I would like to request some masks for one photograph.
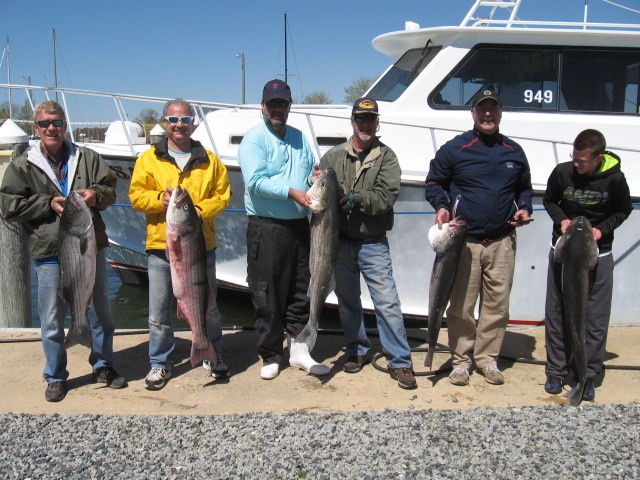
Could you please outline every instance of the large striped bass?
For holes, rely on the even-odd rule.
[[[305,342],[311,352],[316,342],[320,318],[325,301],[328,296],[335,288],[334,268],[337,256],[338,246],[338,234],[339,212],[338,204],[339,188],[336,172],[333,168],[328,168],[321,173],[307,193],[311,200],[312,204],[310,208],[312,212],[311,222],[310,257],[310,269],[311,277],[308,292],[310,299],[310,314],[308,323],[296,338],[296,342]]]
[[[468,227],[467,221],[461,217],[456,217],[448,223],[433,225],[428,232],[429,243],[436,254],[431,275],[429,290],[428,335],[428,351],[423,364],[431,369],[440,329],[444,313],[449,301],[460,256]]]
[[[166,254],[170,264],[173,293],[177,300],[178,312],[177,317],[188,322],[192,332],[192,346],[190,358],[191,365],[195,367],[205,359],[215,363],[216,355],[206,331],[206,310],[208,298],[208,283],[206,267],[206,252],[200,217],[187,190],[177,186],[172,192],[166,215]]]
[[[70,307],[71,317],[71,325],[64,343],[65,349],[79,344],[92,348],[91,335],[86,316],[88,308],[91,304],[96,272],[96,241],[90,209],[86,204],[82,196],[73,191],[66,198],[60,220],[59,241],[60,283],[63,296]]]
[[[589,220],[582,216],[577,216],[571,223],[565,232],[557,241],[554,252],[554,261],[562,264],[562,291],[565,313],[564,318],[566,331],[568,332],[571,349],[571,358],[575,365],[578,377],[578,382],[574,388],[564,396],[570,399],[571,406],[576,406],[581,403],[585,385],[587,372],[586,343],[585,344],[586,320],[589,294],[591,286],[591,277],[590,272],[596,266],[598,259],[598,247],[593,235],[593,230]]]

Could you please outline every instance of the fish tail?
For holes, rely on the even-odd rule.
[[[191,367],[195,367],[201,364],[203,360],[208,360],[213,363],[216,363],[217,360],[217,356],[210,340],[208,338],[204,345],[198,345],[193,341],[190,358]]]
[[[317,328],[313,328],[310,321],[300,333],[296,336],[295,341],[301,343],[306,343],[309,348],[309,351],[313,350],[317,339],[317,335],[318,331]]]
[[[565,395],[565,397],[570,399],[570,406],[577,406],[581,403],[584,391],[585,386],[585,382],[578,382],[574,388]]]
[[[432,368],[434,353],[434,348],[430,347],[428,347],[427,355],[426,355],[424,363],[424,366],[429,368],[430,369]]]
[[[82,345],[88,348],[92,348],[92,342],[91,335],[89,329],[86,325],[82,326],[79,326],[74,323],[73,322],[66,336],[64,344],[65,349],[68,349],[76,345]]]

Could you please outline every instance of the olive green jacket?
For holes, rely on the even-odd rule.
[[[358,156],[353,149],[351,137],[348,141],[329,150],[321,159],[319,165],[322,170],[331,167],[336,171],[338,180],[343,194],[354,193],[361,199],[361,204],[348,215],[340,211],[340,237],[352,239],[365,239],[382,235],[393,228],[393,206],[398,197],[400,190],[401,171],[398,160],[393,150],[376,139],[370,151],[364,160],[360,162]]]
[[[60,190],[59,183],[42,152],[38,141],[9,164],[5,172],[0,189],[0,211],[6,220],[23,222],[29,235],[29,249],[32,260],[58,256],[59,218],[50,207],[52,197],[67,195]],[[97,249],[109,246],[106,228],[99,212],[115,202],[116,177],[97,152],[65,141],[70,153],[68,167],[69,191],[90,188],[97,192],[96,206],[91,209],[96,237]]]

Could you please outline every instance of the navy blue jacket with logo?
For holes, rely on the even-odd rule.
[[[611,251],[614,235],[614,230],[624,222],[633,210],[629,188],[624,174],[621,170],[621,159],[612,152],[607,151],[599,167],[593,175],[577,173],[572,162],[566,162],[556,166],[549,177],[543,203],[554,224],[552,242],[553,246],[561,235],[560,224],[564,219],[572,219],[580,215],[586,217],[592,225],[601,231],[602,236],[598,243],[600,254]]]
[[[463,216],[469,223],[468,233],[482,239],[496,239],[510,233],[514,228],[507,223],[518,210],[526,210],[532,214],[532,192],[530,168],[525,153],[519,145],[498,132],[492,135],[485,135],[475,128],[453,138],[440,148],[431,162],[426,182],[425,197],[436,211],[441,208],[451,209],[454,216]]]

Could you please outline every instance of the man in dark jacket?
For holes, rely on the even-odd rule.
[[[606,150],[605,136],[597,130],[586,129],[577,136],[573,144],[572,161],[563,163],[555,167],[549,178],[543,203],[554,224],[549,262],[545,314],[545,339],[547,356],[545,392],[552,394],[560,394],[564,382],[569,374],[569,362],[571,350],[568,337],[563,329],[564,315],[561,278],[562,264],[554,262],[554,249],[557,241],[565,232],[575,217],[584,215],[593,227],[593,234],[599,249],[598,261],[592,275],[593,283],[589,294],[586,324],[587,377],[582,400],[593,400],[595,396],[595,379],[602,373],[611,306],[614,262],[611,250],[614,237],[614,230],[626,220],[632,211],[629,188],[620,166],[620,158]]]
[[[29,251],[35,266],[38,283],[38,308],[41,325],[41,334],[46,363],[43,375],[47,383],[45,399],[52,402],[63,400],[67,392],[66,380],[68,376],[66,351],[64,347],[64,326],[68,303],[59,294],[60,275],[58,235],[61,216],[67,196],[72,190],[80,194],[91,211],[97,246],[96,261],[96,277],[93,292],[93,308],[89,309],[87,317],[90,327],[92,348],[89,361],[93,367],[93,380],[113,388],[122,388],[127,385],[126,380],[114,370],[113,341],[115,325],[111,317],[108,293],[105,249],[108,245],[105,225],[98,213],[115,202],[116,177],[96,152],[65,140],[67,125],[64,110],[56,101],[46,101],[37,105],[34,111],[34,126],[40,140],[9,165],[4,175],[0,192],[0,206],[5,220],[24,222],[31,233],[29,240]]]
[[[365,331],[362,305],[360,297],[360,272],[367,283],[374,307],[382,347],[387,357],[387,366],[391,377],[396,380],[401,388],[410,389],[417,386],[412,368],[411,353],[406,334],[400,302],[392,272],[391,256],[386,232],[393,227],[393,206],[399,194],[401,170],[395,153],[387,146],[380,142],[377,136],[379,112],[377,102],[368,98],[361,98],[354,103],[351,120],[353,135],[347,142],[333,148],[324,155],[319,163],[322,170],[332,167],[336,172],[343,195],[339,202],[342,207],[339,220],[339,247],[335,269],[336,285],[335,292],[338,299],[340,318],[345,335],[347,358],[343,370],[348,373],[358,373],[369,360],[370,343]]]
[[[474,97],[472,111],[474,129],[455,137],[440,148],[431,162],[426,182],[425,196],[436,211],[436,224],[446,223],[454,216],[462,216],[467,220],[469,227],[459,262],[447,312],[449,343],[454,368],[449,378],[454,385],[467,385],[472,364],[471,352],[478,369],[488,383],[504,384],[504,377],[496,365],[509,318],[509,297],[512,285],[515,262],[516,244],[515,227],[528,223],[532,212],[532,196],[530,171],[527,159],[521,147],[498,132],[502,114],[502,102],[498,94],[491,90],[482,90]],[[474,312],[479,295],[482,299],[477,326]]]

